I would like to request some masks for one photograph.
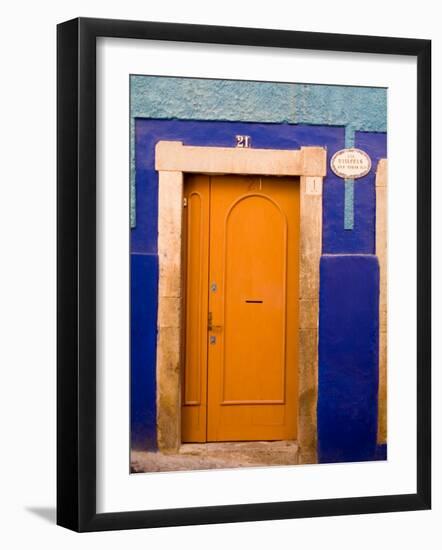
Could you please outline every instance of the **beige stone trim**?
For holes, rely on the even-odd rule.
[[[303,175],[310,176],[326,176],[326,156],[322,147],[304,147],[299,150],[278,150],[243,148],[185,146],[180,142],[160,141],[156,146],[155,166],[157,171],[177,171],[195,173],[260,175],[295,176]]]
[[[376,175],[376,254],[378,258],[380,270],[380,288],[379,311],[379,382],[378,405],[378,444],[386,443],[387,439],[387,159],[381,159],[378,164]]]
[[[164,452],[176,452],[181,444],[181,381],[180,377],[182,276],[181,269],[181,240],[183,177],[184,172],[216,174],[235,174],[293,176],[300,176],[300,203],[301,207],[300,250],[300,303],[298,444],[300,448],[300,463],[316,463],[317,423],[316,415],[318,374],[318,314],[319,292],[319,266],[322,244],[322,179],[326,172],[326,150],[319,147],[306,147],[299,150],[273,150],[185,146],[179,142],[159,142],[156,146],[155,166],[159,173],[158,253],[160,274],[158,304],[157,377],[157,413],[158,447]]]
[[[158,245],[159,269],[157,339],[157,362],[156,366],[157,382],[157,427],[158,447],[164,451],[174,452],[178,449],[181,441],[181,424],[179,420],[181,407],[180,376],[181,303],[182,292],[181,285],[181,246],[183,183],[183,173],[178,171],[159,172]]]
[[[300,206],[301,210],[300,223],[300,328],[299,339],[300,353],[298,431],[298,440],[300,448],[300,463],[312,463],[317,462],[317,416],[316,412],[318,389],[318,332],[319,300],[319,266],[322,247],[322,177],[320,183],[311,181],[315,178],[300,176]]]

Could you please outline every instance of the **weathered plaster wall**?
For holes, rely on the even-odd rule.
[[[280,149],[297,149],[302,146],[317,145],[327,147],[328,162],[336,150],[352,145],[363,148],[372,158],[372,170],[367,176],[354,182],[341,180],[328,170],[323,189],[323,260],[321,264],[321,299],[329,298],[323,308],[328,317],[321,317],[324,332],[320,332],[319,395],[318,421],[320,460],[355,460],[355,450],[349,440],[362,441],[360,459],[381,458],[373,438],[377,426],[376,397],[372,398],[373,387],[377,389],[378,356],[368,351],[374,346],[373,331],[379,321],[374,306],[379,290],[375,252],[375,176],[378,159],[386,157],[386,91],[326,86],[319,87],[290,84],[273,84],[146,77],[132,77],[131,111],[133,124],[132,214],[135,227],[131,232],[132,272],[132,406],[132,447],[139,449],[151,449],[156,447],[155,377],[158,281],[157,247],[158,229],[158,176],[154,168],[154,145],[161,140],[176,140],[188,145],[233,146],[235,134],[246,134],[252,137],[252,147]],[[334,315],[339,317],[345,340],[352,343],[354,334],[359,334],[359,345],[348,345],[348,354],[344,363],[335,338],[331,338],[327,327]],[[335,392],[341,395],[338,425],[346,431],[341,438],[329,425],[330,396]],[[334,285],[341,274],[346,283],[338,293]],[[360,304],[361,290],[358,282],[362,275],[365,291]],[[364,300],[370,296],[374,299],[369,308]],[[350,318],[351,324],[341,324]],[[360,425],[365,416],[365,426]]]
[[[252,122],[265,122],[345,126],[345,147],[354,146],[356,131],[379,132],[386,132],[387,112],[387,90],[382,88],[371,88],[285,83],[276,83],[207,79],[197,79],[132,75],[130,80],[131,94],[131,143],[132,159],[131,182],[131,222],[133,227],[136,222],[136,210],[134,146],[134,118],[201,120],[214,120]],[[345,219],[347,228],[353,228],[353,199],[354,189],[352,180],[348,180],[345,189]]]

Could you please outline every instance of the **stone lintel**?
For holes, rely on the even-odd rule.
[[[182,142],[168,141],[159,141],[156,146],[155,168],[159,171],[178,171],[191,173],[264,175],[287,176],[297,176],[301,175],[323,177],[326,173],[326,149],[321,147],[303,147],[298,150],[277,150],[233,147],[217,147],[185,146]]]

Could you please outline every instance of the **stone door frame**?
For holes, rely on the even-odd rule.
[[[157,438],[159,451],[172,453],[177,452],[181,444],[181,367],[182,345],[182,242],[183,186],[185,173],[260,175],[265,176],[300,176],[300,241],[299,342],[298,439],[300,463],[317,463],[317,426],[316,413],[318,389],[318,341],[319,267],[322,248],[322,195],[323,179],[326,174],[326,149],[322,147],[305,147],[295,150],[186,146],[178,141],[159,141],[155,149],[155,167],[159,175],[158,210],[158,248],[159,270],[156,373],[157,385]]]

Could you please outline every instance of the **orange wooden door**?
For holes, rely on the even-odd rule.
[[[186,395],[188,380],[199,394],[193,406],[188,398],[182,409],[196,409],[191,413],[183,410],[183,441],[220,441],[296,439],[297,413],[299,245],[299,185],[297,180],[288,178],[239,176],[193,177],[189,179],[186,193],[188,202],[186,239],[187,249],[186,361],[184,391]],[[200,214],[199,231],[195,245],[189,223],[193,218],[191,204],[192,186],[197,185],[206,210]],[[188,356],[192,348],[197,350],[198,359]],[[197,288],[204,294],[196,299]],[[197,246],[199,253],[191,252]]]

